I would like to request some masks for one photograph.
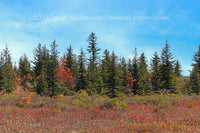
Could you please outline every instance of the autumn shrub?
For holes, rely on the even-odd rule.
[[[120,100],[116,100],[114,108],[118,110],[123,110],[127,107],[127,103]]]
[[[170,102],[166,101],[162,101],[157,105],[156,106],[156,107],[154,111],[156,112],[168,110],[166,109],[170,108],[170,104],[171,106]]]
[[[17,107],[24,107],[26,105],[24,103],[20,101],[16,101],[15,104]]]
[[[0,105],[14,105],[16,102],[21,96],[21,94],[15,93],[6,93],[2,95],[0,95]]]
[[[83,107],[89,109],[92,107],[92,100],[91,96],[89,96],[85,90],[82,90],[78,92],[74,97],[73,103],[71,104],[76,105],[77,105],[81,107]]]
[[[183,99],[178,95],[171,95],[170,97],[170,101],[171,101],[174,106],[175,104],[183,102]]]
[[[103,106],[104,102],[104,100],[108,98],[107,96],[104,96],[96,94],[91,96],[93,97],[92,98],[93,104],[96,108],[97,107]]]
[[[102,109],[109,109],[114,108],[115,104],[116,98],[110,99],[112,98],[107,97],[106,96],[102,102],[99,107]]]
[[[117,97],[116,95],[117,99],[119,99],[121,101],[128,102],[126,101],[130,98],[128,96],[123,93],[119,93],[118,95],[117,93]]]
[[[154,105],[158,105],[160,102],[161,98],[157,96],[152,96],[154,97],[150,97],[147,99],[147,103]]]
[[[46,106],[44,107],[49,107],[53,106],[53,99],[49,98],[51,97],[46,97],[38,95],[34,95],[36,96],[33,96],[32,101],[32,107],[35,108],[41,107]]]
[[[193,104],[191,103],[189,103],[187,107],[189,108],[193,108]]]
[[[127,107],[127,103],[123,101],[116,98],[102,97],[104,98],[98,101],[99,102],[98,107],[100,107],[102,109],[112,109],[113,108],[118,110],[125,109]]]
[[[57,106],[56,107],[61,110],[63,111],[68,109],[69,108],[68,104],[65,104],[57,103]]]

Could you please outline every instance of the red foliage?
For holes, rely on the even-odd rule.
[[[130,72],[127,76],[128,80],[129,78],[130,83],[130,87],[129,88],[127,87],[122,87],[126,89],[131,93],[131,89],[133,86],[133,82],[136,82],[136,78],[135,80],[133,76],[132,78],[132,74]],[[129,96],[129,97],[133,97],[130,93]]]
[[[67,87],[73,87],[74,85],[74,81],[73,72],[72,74],[71,69],[66,67],[66,62],[65,64],[66,60],[65,59],[61,57],[60,60],[60,64],[58,70],[58,77],[61,82],[65,83]]]
[[[127,76],[130,82],[130,85],[131,89],[133,86],[133,82],[136,82],[136,79],[133,78],[131,73],[129,73],[128,76]]]

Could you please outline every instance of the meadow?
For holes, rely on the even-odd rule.
[[[138,96],[128,97],[124,95],[120,95],[115,98],[109,98],[105,96],[95,95],[89,96],[85,91],[81,91],[73,96],[65,96],[61,95],[52,98],[46,97],[42,97],[34,93],[27,92],[21,93],[15,93],[5,94],[0,96],[0,132],[11,133],[15,132],[26,133],[43,133],[47,132],[58,133],[124,133],[161,132],[200,132],[200,95],[179,95],[171,94],[167,95],[157,94],[149,96]]]

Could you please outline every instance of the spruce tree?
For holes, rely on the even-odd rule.
[[[128,70],[125,58],[123,57],[122,56],[120,63],[119,62],[121,75],[120,77],[121,81],[121,86],[126,87],[128,86],[129,82],[128,77],[127,79],[128,71]]]
[[[108,96],[111,97],[116,97],[116,95],[120,92],[119,83],[119,71],[117,65],[117,57],[113,51],[111,55],[110,71],[110,86]]]
[[[190,76],[190,88],[192,89],[190,89],[192,93],[194,93],[199,94],[200,92],[200,44],[197,52],[196,52],[193,59],[194,63],[192,64],[193,68],[191,73]]]
[[[71,70],[74,74],[74,69],[75,61],[74,57],[75,55],[73,53],[73,47],[72,49],[71,44],[67,50],[66,57],[66,67],[71,69]]]
[[[174,72],[177,77],[181,77],[181,66],[178,60],[175,62]]]
[[[58,57],[57,45],[55,40],[54,40],[51,45],[50,55],[49,60],[47,71],[47,75],[48,89],[49,89],[48,93],[50,93],[47,95],[53,96],[59,94],[59,87],[58,74],[57,76],[59,64]]]
[[[134,53],[133,51],[134,55],[132,62],[134,62],[132,64],[132,68],[131,73],[132,71],[132,77],[137,80],[134,82],[133,83],[133,88],[132,89],[134,90],[132,90],[134,94],[138,94],[138,91],[139,93],[137,82],[139,81],[138,68],[139,70],[138,65],[138,61],[137,52],[137,48],[135,48]]]
[[[111,66],[111,59],[109,51],[106,49],[104,52],[103,58],[102,61],[102,76],[101,74],[103,81],[103,88],[102,93],[108,95],[109,93],[111,76],[111,68],[110,70]]]
[[[98,79],[97,79],[99,72],[98,68],[97,64],[98,65],[97,61],[98,55],[99,53],[97,52],[101,50],[98,48],[97,47],[97,42],[96,44],[97,39],[96,35],[92,32],[89,36],[87,42],[88,40],[89,45],[87,50],[88,50],[89,53],[91,53],[89,60],[88,69],[88,90],[89,94],[95,94],[97,93],[99,88],[100,88],[100,85],[98,83]]]
[[[33,64],[33,69],[36,79],[39,75],[40,76],[42,68],[43,63],[42,58],[42,46],[40,43],[36,46],[38,47],[34,49],[34,61],[32,62]]]
[[[4,80],[5,76],[4,69],[4,61],[3,54],[1,51],[0,56],[0,90],[4,90],[5,89],[4,86]]]
[[[15,83],[15,75],[14,70],[12,65],[11,56],[7,46],[7,44],[5,50],[4,48],[1,54],[0,63],[0,75],[1,73],[0,80],[1,84],[0,85],[0,89],[2,90],[6,90],[6,92],[11,92],[13,91],[15,86],[14,87]]]
[[[152,88],[154,92],[158,92],[161,88],[160,89],[161,86],[161,82],[160,84],[161,80],[160,82],[161,78],[160,80],[161,76],[160,67],[160,59],[157,53],[158,52],[155,52],[151,61],[151,65],[152,79]]]
[[[78,58],[78,67],[79,65],[78,74],[77,89],[76,91],[78,91],[82,89],[82,90],[86,90],[87,83],[87,79],[85,78],[87,78],[86,71],[86,63],[85,54],[82,48],[81,49],[80,54]]]
[[[47,72],[49,65],[50,58],[49,51],[44,44],[43,48],[40,43],[39,43],[36,49],[34,50],[34,54],[33,69],[35,76],[35,86],[34,86],[36,91],[37,91],[38,94],[43,95],[49,96],[51,95],[48,89],[48,79],[47,79],[48,77]]]
[[[138,90],[138,94],[142,95],[146,95],[146,94],[150,93],[151,89],[151,84],[149,83],[149,79],[148,79],[149,77],[147,69],[146,57],[145,57],[144,53],[142,53],[139,59],[138,68],[138,80],[137,84]]]
[[[21,79],[22,78],[26,75],[31,73],[31,68],[30,63],[26,54],[24,54],[24,55],[20,57],[19,62],[19,70],[18,68],[20,75]]]
[[[174,93],[177,93],[177,89],[175,79],[175,75],[173,71],[174,58],[173,55],[170,50],[170,47],[167,41],[166,40],[166,44],[165,47],[163,47],[161,55],[161,69],[160,67],[161,73],[161,79],[162,89],[165,90],[170,91]]]
[[[73,88],[74,90],[78,90],[77,86],[78,84],[78,79],[79,81],[78,76],[78,70],[79,72],[78,67],[78,62],[77,58],[75,54],[73,54],[73,47],[72,49],[71,44],[67,50],[67,52],[65,56],[66,58],[66,66],[67,70],[69,67],[70,69],[73,74],[75,85]]]

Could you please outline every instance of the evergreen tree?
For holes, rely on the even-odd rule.
[[[151,65],[152,79],[152,88],[154,92],[158,92],[159,91],[161,86],[160,81],[161,76],[160,69],[160,59],[157,53],[158,52],[155,52],[153,57],[151,61]]]
[[[75,85],[73,88],[73,89],[78,90],[77,86],[78,84],[78,79],[79,81],[78,76],[78,70],[79,72],[78,67],[78,63],[77,58],[75,54],[73,54],[73,47],[72,49],[71,44],[67,50],[66,57],[66,68],[70,68],[72,73],[73,73],[73,74]]]
[[[86,88],[87,83],[86,79],[87,81],[86,77],[87,79],[86,70],[86,66],[85,61],[86,63],[85,54],[82,48],[81,49],[78,61],[79,70],[78,68],[79,72],[78,70],[78,75],[77,90],[75,91],[78,91],[82,89],[85,90]]]
[[[111,62],[110,66],[111,64],[110,71],[110,85],[109,92],[108,96],[112,97],[116,97],[116,96],[119,92],[120,91],[119,88],[120,90],[119,85],[119,76],[117,64],[117,57],[114,52],[112,52],[111,57]]]
[[[40,43],[39,43],[37,47],[34,51],[34,60],[33,64],[34,64],[33,68],[35,76],[35,90],[36,90],[38,94],[45,95],[50,95],[50,93],[48,89],[48,79],[47,79],[48,77],[47,72],[49,65],[50,58],[49,51],[44,44],[43,48]]]
[[[12,92],[14,89],[15,79],[14,70],[12,65],[10,53],[8,49],[7,44],[5,50],[4,48],[1,54],[0,63],[0,84],[1,82],[0,87],[0,89],[3,90],[5,89],[7,93],[8,92]]]
[[[111,65],[111,60],[109,51],[106,49],[104,52],[103,58],[102,61],[102,73],[101,77],[102,75],[103,84],[103,88],[102,93],[108,95],[109,93],[110,84],[111,76],[111,69],[110,71]]]
[[[134,82],[133,83],[133,89],[132,87],[133,91],[134,94],[138,94],[138,87],[137,82],[139,81],[138,68],[138,61],[137,52],[137,48],[135,48],[134,52],[134,56],[132,61],[133,63],[132,64],[132,68],[131,73],[132,71],[132,77],[137,80]]]
[[[5,76],[4,69],[4,61],[3,54],[1,51],[0,56],[0,90],[4,90],[5,89],[4,86],[4,80]]]
[[[40,43],[36,46],[38,47],[34,49],[34,58],[33,65],[33,69],[35,76],[36,77],[37,77],[41,74],[42,66],[42,47]]]
[[[190,75],[190,85],[191,89],[190,89],[189,93],[194,93],[199,94],[200,92],[200,77],[199,68],[195,67],[194,66]]]
[[[26,75],[31,73],[31,68],[30,63],[26,54],[24,54],[24,55],[20,57],[19,62],[19,69],[20,77],[22,78]]]
[[[49,91],[48,92],[50,96],[53,96],[58,94],[59,92],[59,87],[58,74],[57,76],[59,64],[58,57],[57,45],[55,40],[54,40],[51,45],[50,55],[49,60],[47,71],[47,77],[48,87]]]
[[[97,93],[99,88],[100,88],[100,85],[98,83],[98,77],[97,79],[99,72],[98,68],[97,64],[98,65],[97,61],[98,55],[99,53],[97,52],[101,50],[99,49],[98,49],[96,45],[97,45],[96,40],[97,42],[97,38],[93,32],[92,32],[88,38],[88,40],[87,40],[89,44],[88,49],[87,49],[90,54],[91,52],[90,60],[89,58],[88,71],[88,90],[89,94],[93,94]]]
[[[193,68],[191,73],[190,76],[190,82],[191,92],[194,93],[199,94],[200,92],[200,44],[198,50],[194,56],[194,57],[193,61],[196,62],[192,64]]]
[[[151,89],[151,84],[149,83],[149,79],[148,79],[149,77],[147,69],[146,57],[145,57],[144,53],[142,53],[139,59],[138,70],[138,80],[137,84],[138,88],[138,94],[142,95],[146,95],[146,94],[150,93]]]
[[[71,46],[71,44],[67,50],[66,57],[66,67],[71,69],[72,72],[74,72],[74,67],[75,61],[74,56],[76,55],[73,54],[73,50]]]
[[[177,77],[181,77],[181,66],[178,60],[177,60],[175,64],[174,72]]]
[[[163,47],[161,55],[161,69],[160,67],[161,73],[161,77],[162,89],[170,91],[174,93],[178,92],[177,91],[177,89],[175,79],[175,75],[173,71],[173,66],[174,60],[173,60],[174,58],[170,50],[170,48],[168,43],[166,40],[166,44],[165,47]]]
[[[113,51],[111,55],[110,55],[109,51],[107,49],[104,51],[104,55],[102,61],[102,72],[103,88],[103,92],[101,93],[105,94],[110,97],[116,97],[117,94],[121,91],[123,90],[120,87],[121,80],[120,78],[121,74],[120,67],[117,63],[117,57]]]
[[[126,61],[124,57],[122,57],[119,66],[120,64],[121,77],[120,75],[121,82],[121,86],[126,87],[128,86],[129,82],[128,77],[127,79],[128,71]]]
[[[40,76],[37,77],[37,80],[36,85],[37,83],[36,89],[37,93],[43,96],[43,95],[46,96],[50,96],[50,92],[48,87],[47,76],[46,70],[47,71],[46,69],[48,69],[43,65],[42,64]]]

